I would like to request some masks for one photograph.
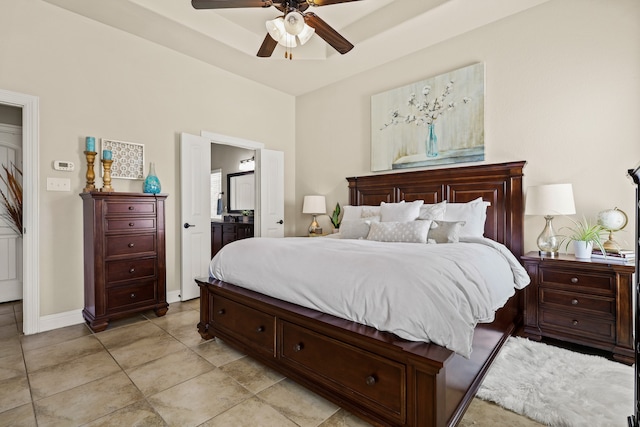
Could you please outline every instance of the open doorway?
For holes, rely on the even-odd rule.
[[[16,108],[21,111],[21,123],[22,139],[21,137],[23,204],[23,224],[22,249],[17,248],[22,255],[21,275],[22,281],[22,331],[26,334],[32,334],[40,332],[39,317],[40,306],[39,299],[39,260],[38,243],[39,239],[38,206],[39,195],[38,188],[39,174],[38,170],[39,164],[39,98],[35,96],[8,91],[0,89],[0,105],[5,107]]]

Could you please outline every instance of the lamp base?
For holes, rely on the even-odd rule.
[[[559,256],[559,252],[553,252],[538,250],[539,256],[544,257],[555,258]]]
[[[317,235],[322,233],[322,228],[320,228],[318,223],[316,219],[316,215],[314,213],[313,218],[308,230],[310,236],[311,235]]]

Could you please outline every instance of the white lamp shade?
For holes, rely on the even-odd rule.
[[[304,19],[302,14],[296,11],[291,11],[293,12],[288,13],[284,19],[284,26],[287,32],[288,33],[295,36],[299,34],[303,31],[305,24]]]
[[[548,185],[532,186],[527,189],[525,215],[540,215],[544,216],[563,215],[571,215],[576,213],[572,188],[572,184],[552,184]]]
[[[325,196],[317,195],[304,196],[303,209],[303,214],[326,214],[326,203]]]
[[[309,25],[305,24],[303,29],[297,36],[299,41],[301,45],[303,45],[312,37],[315,32],[315,28],[309,26]]]
[[[297,46],[296,37],[302,46],[312,37],[315,32],[315,29],[306,24],[303,19],[299,21],[301,28],[294,33],[288,31],[289,24],[285,20],[293,13],[298,13],[296,12],[291,12],[286,18],[280,17],[272,20],[266,21],[266,27],[270,36],[281,45],[287,48],[292,48]]]

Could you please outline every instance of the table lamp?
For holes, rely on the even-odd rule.
[[[553,228],[552,222],[554,215],[571,215],[576,214],[572,188],[572,184],[551,184],[547,185],[533,186],[527,188],[525,215],[543,215],[547,223],[537,239],[537,243],[540,255],[554,257],[558,255],[559,248],[561,241]]]
[[[316,219],[316,215],[326,214],[326,205],[325,196],[317,195],[310,195],[304,197],[303,208],[303,213],[313,215],[313,219],[310,225],[308,230],[310,235],[321,234],[323,230],[320,228]]]

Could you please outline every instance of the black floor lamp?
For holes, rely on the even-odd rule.
[[[635,229],[636,261],[635,288],[636,296],[635,319],[635,368],[634,415],[628,417],[628,423],[629,427],[640,427],[640,371],[639,367],[640,355],[640,164],[634,169],[629,169],[628,173],[636,185],[636,202]]]

